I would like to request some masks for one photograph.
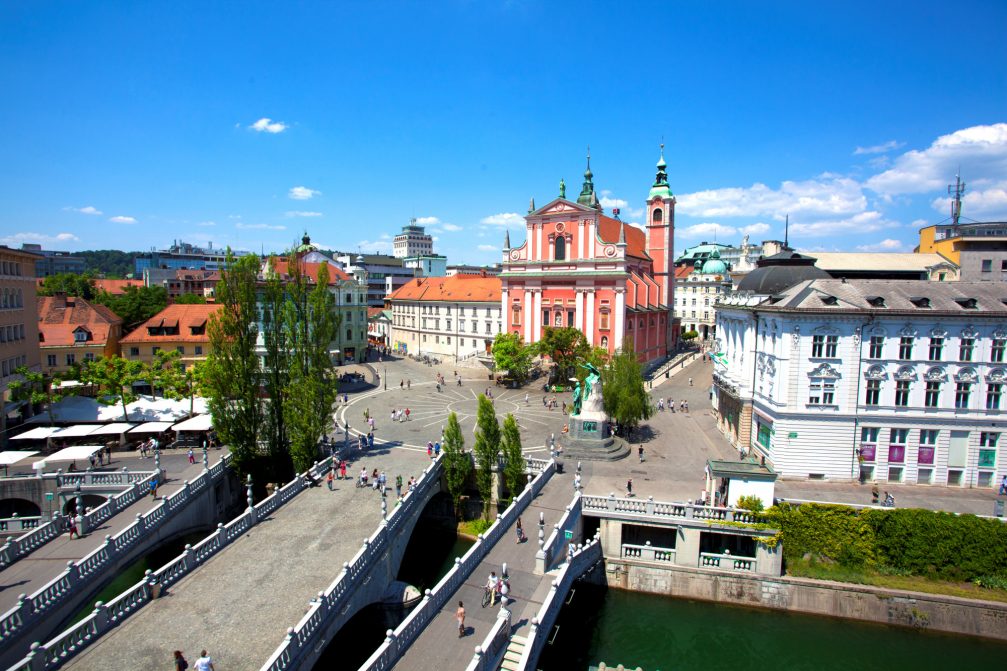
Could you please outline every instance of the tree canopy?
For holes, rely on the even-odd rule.
[[[643,420],[649,419],[654,414],[654,408],[644,385],[642,370],[631,344],[627,338],[623,349],[613,356],[607,366],[601,369],[604,411],[621,426],[632,430]]]
[[[474,448],[473,449],[476,462],[476,484],[483,502],[484,517],[488,518],[490,507],[490,501],[492,497],[493,469],[497,465],[501,439],[500,427],[492,403],[486,396],[481,394],[478,399],[477,417]]]
[[[495,338],[492,349],[496,371],[501,371],[505,370],[511,378],[521,383],[527,379],[535,352],[533,347],[525,345],[520,335],[512,333],[499,333]]]
[[[442,447],[444,475],[448,490],[457,512],[461,495],[472,468],[472,462],[470,456],[464,452],[464,441],[456,413],[450,412],[444,434]]]
[[[81,382],[93,385],[98,391],[98,401],[108,405],[120,404],[123,412],[123,420],[128,421],[126,405],[137,398],[133,390],[134,383],[143,381],[145,374],[149,374],[142,362],[134,360],[128,360],[116,355],[111,357],[103,357],[81,364],[79,377]]]
[[[88,301],[94,299],[97,293],[94,277],[88,273],[81,275],[74,273],[61,273],[45,277],[37,290],[37,295],[44,296],[51,296],[57,293],[64,293],[69,296],[78,297]]]
[[[204,304],[207,302],[205,297],[201,295],[189,293],[182,294],[174,298],[173,302],[177,304]]]
[[[105,292],[98,292],[94,299],[98,303],[106,306],[123,319],[123,328],[124,332],[131,330],[159,312],[167,306],[167,291],[162,287],[140,287],[131,285],[126,287],[122,295],[115,295]]]
[[[512,414],[508,414],[504,419],[502,434],[502,450],[505,462],[504,473],[506,484],[512,498],[516,497],[525,486],[525,460],[523,456],[519,425]]]
[[[552,374],[552,382],[561,383],[576,375],[576,365],[579,359],[585,359],[589,356],[591,349],[584,335],[580,330],[570,327],[550,327],[546,326],[542,337],[536,346],[539,354],[549,357],[555,364]]]

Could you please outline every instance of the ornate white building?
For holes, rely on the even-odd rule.
[[[737,291],[717,304],[717,348],[713,400],[720,428],[740,449],[763,456],[782,476],[972,487],[994,487],[1007,472],[1007,460],[1001,438],[1007,418],[1003,398],[1007,377],[1007,289],[1000,283],[813,279],[800,278],[781,290],[759,272],[799,274],[801,267],[762,268],[750,274],[739,288],[764,285],[765,291]]]

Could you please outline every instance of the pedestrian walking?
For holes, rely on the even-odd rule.
[[[404,381],[402,380],[400,380],[400,390],[403,389],[404,385]]]
[[[427,452],[428,458],[432,459],[433,457],[433,446],[432,442],[428,441],[427,448]]]
[[[158,477],[156,473],[150,480],[149,488],[153,499],[157,499]]]
[[[193,450],[190,446],[187,453],[188,458],[188,462],[190,465],[195,463],[195,459]]]
[[[407,385],[407,389],[411,389],[411,379],[407,379],[406,383]]]
[[[465,609],[462,601],[459,601],[457,610],[456,611],[456,619],[458,626],[458,634],[459,638],[464,637],[465,633]]]
[[[434,443],[434,457],[435,459],[440,456],[439,455],[441,451],[441,445],[439,441],[438,441]]]
[[[641,445],[639,445],[638,450],[639,462],[642,463],[644,462],[644,448],[641,443]]]
[[[174,667],[175,671],[185,671],[188,669],[189,665],[187,661],[184,657],[181,651],[175,650],[173,654],[173,659]]]
[[[327,484],[329,491],[333,491],[334,469],[330,469],[328,473],[326,478]]]
[[[347,464],[345,460],[340,460],[340,478],[344,480],[347,479]]]
[[[693,385],[693,378],[691,377],[688,378],[688,383],[691,388]]]
[[[581,489],[581,474],[576,472],[573,485],[575,493]]]
[[[409,419],[410,413],[410,409],[407,407],[404,412],[405,412],[405,418],[407,422]]]
[[[215,671],[215,668],[209,655],[206,650],[202,650],[198,659],[194,663],[194,667],[195,671]]]
[[[524,401],[526,406],[529,405],[529,393],[528,395],[527,391],[524,397]]]
[[[524,535],[522,521],[520,516],[518,516],[516,527],[517,542],[518,544],[522,543],[524,539]]]
[[[373,449],[374,445],[374,436],[373,432],[369,432],[367,436],[367,443],[368,449]]]
[[[687,400],[684,400],[682,403],[684,407],[685,412],[688,414],[689,410],[689,405]]]
[[[658,408],[659,412],[663,412],[664,410],[664,400],[659,398],[658,403]]]
[[[632,497],[633,496],[633,492],[632,488],[633,484],[632,478],[628,478],[626,487],[627,491],[627,495],[628,497]]]
[[[999,491],[999,495],[1007,495],[1007,475],[1004,475],[1001,482]]]
[[[75,516],[71,513],[68,520],[69,530],[69,538],[73,539],[76,534],[77,539],[81,538],[76,522]]]
[[[670,411],[670,412],[674,413],[675,411],[675,402],[674,400],[669,398],[668,401],[668,407]]]
[[[395,486],[397,495],[400,499],[402,495],[403,478],[400,473],[399,475],[396,476]]]

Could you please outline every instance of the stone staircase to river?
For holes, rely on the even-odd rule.
[[[504,671],[517,671],[520,667],[520,663],[527,641],[526,637],[515,635],[511,637],[508,647],[504,654],[503,660],[500,668]]]

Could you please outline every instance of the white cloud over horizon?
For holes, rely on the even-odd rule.
[[[842,219],[838,219],[815,221],[809,223],[799,222],[790,222],[789,229],[791,235],[806,235],[812,237],[822,237],[846,234],[857,234],[873,232],[889,228],[894,228],[900,226],[897,222],[886,220],[880,212],[874,211],[867,211]]]
[[[321,195],[320,191],[302,186],[295,186],[288,190],[288,198],[296,200],[309,200],[316,196]]]
[[[361,250],[362,253],[375,253],[392,252],[392,242],[385,240],[378,240],[374,241],[362,240],[357,243],[356,247]]]
[[[287,227],[283,225],[274,225],[262,223],[250,224],[239,222],[235,224],[235,228],[245,230],[274,230],[279,231],[286,230]]]
[[[893,140],[891,140],[880,144],[866,147],[859,146],[854,150],[853,155],[859,155],[882,154],[901,148],[906,143]]]
[[[480,221],[481,224],[489,226],[514,227],[525,227],[525,221],[522,216],[516,213],[499,213],[483,217]]]
[[[599,202],[602,207],[611,211],[615,208],[620,209],[620,216],[625,218],[632,219],[640,218],[643,214],[644,208],[632,208],[627,200],[613,197],[611,190],[602,190]]]
[[[93,206],[88,205],[83,207],[78,208],[72,206],[63,208],[64,210],[69,211],[90,215],[101,215],[104,213]]]
[[[781,221],[786,214],[825,215],[846,215],[863,211],[867,205],[867,201],[858,182],[850,178],[828,173],[824,173],[817,178],[803,181],[784,181],[777,190],[757,182],[750,187],[731,187],[707,190],[680,195],[675,211],[686,215],[701,217],[719,217],[770,216]]]
[[[286,211],[285,216],[289,218],[298,217],[320,217],[324,215],[320,212],[310,211]]]
[[[962,216],[968,218],[993,216],[999,219],[1007,218],[1007,180],[990,185],[986,189],[967,190],[962,199]],[[931,201],[931,208],[950,217],[951,196],[942,196]]]
[[[49,235],[32,232],[19,232],[11,235],[0,237],[0,243],[9,246],[16,246],[25,243],[32,243],[45,245],[50,244],[73,242],[80,242],[80,237],[68,232],[59,233],[55,235]]]
[[[266,116],[258,120],[249,126],[249,129],[259,132],[264,132],[272,134],[277,134],[282,132],[289,128],[288,124],[278,121],[274,121]]]
[[[440,225],[441,229],[448,232],[455,232],[462,231],[464,227],[449,223],[445,223]]]
[[[903,243],[897,239],[886,238],[876,243],[857,246],[857,250],[868,252],[896,252],[903,251]]]
[[[118,216],[114,216],[109,219],[109,221],[114,223],[129,224],[133,224],[137,223],[137,219],[131,216],[124,216],[120,215]]]
[[[415,223],[418,225],[428,226],[429,225],[436,225],[441,223],[441,221],[438,217],[434,216],[425,216],[421,217],[415,218]]]

